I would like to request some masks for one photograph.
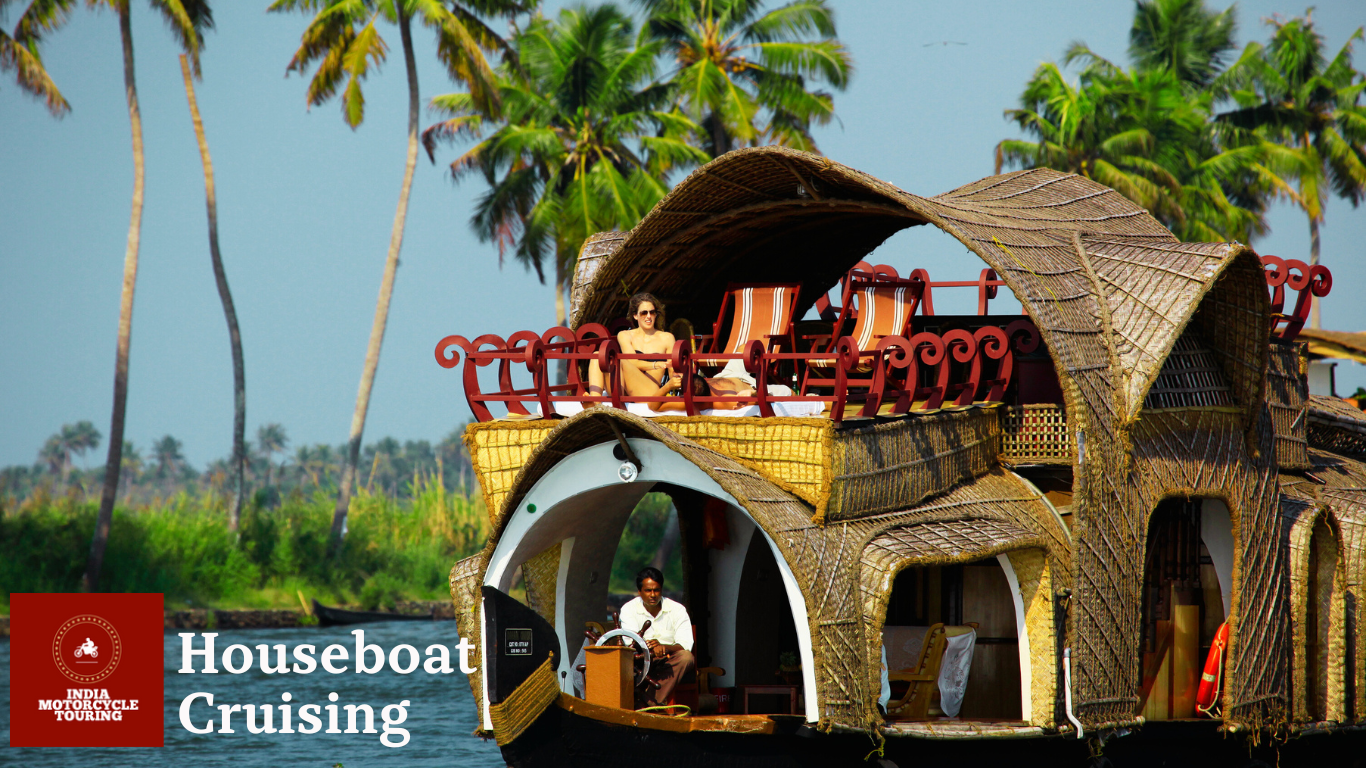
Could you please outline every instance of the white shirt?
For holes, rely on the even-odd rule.
[[[651,621],[651,627],[641,636],[647,640],[655,640],[664,645],[678,645],[685,650],[692,651],[694,641],[692,623],[685,607],[681,604],[666,597],[662,598],[662,602],[658,615],[650,615],[641,598],[638,596],[625,604],[620,611],[621,627],[637,633],[647,620]]]

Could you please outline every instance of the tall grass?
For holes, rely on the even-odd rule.
[[[438,482],[420,482],[411,498],[400,500],[362,492],[352,501],[348,535],[338,557],[329,558],[326,551],[333,504],[331,497],[320,493],[310,497],[294,494],[272,509],[251,505],[244,511],[239,540],[229,533],[222,499],[211,494],[179,495],[155,507],[115,510],[101,583],[108,592],[164,592],[169,607],[297,607],[299,591],[325,601],[383,607],[402,599],[442,599],[448,596],[447,575],[455,561],[480,549],[490,532],[482,501],[447,492]],[[0,599],[7,608],[10,592],[75,592],[85,566],[97,506],[67,499],[27,505],[0,518]]]

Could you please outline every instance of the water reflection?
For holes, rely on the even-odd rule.
[[[32,768],[64,768],[79,762],[80,768],[219,766],[250,768],[282,766],[393,766],[493,768],[505,765],[496,746],[472,736],[477,715],[465,676],[458,671],[456,623],[448,622],[400,622],[363,625],[367,644],[378,644],[387,651],[400,644],[411,644],[421,653],[428,645],[443,644],[451,648],[453,674],[432,676],[421,669],[405,676],[386,669],[373,675],[355,672],[354,638],[345,627],[262,630],[222,630],[214,640],[219,674],[180,674],[181,638],[171,631],[165,635],[165,747],[161,749],[84,749],[77,753],[62,749],[9,749],[10,642],[0,639],[0,745],[0,764]],[[281,693],[290,692],[296,708],[309,703],[325,705],[331,692],[339,693],[338,705],[368,703],[375,710],[376,729],[382,729],[381,710],[387,705],[409,700],[407,721],[401,725],[412,734],[408,745],[398,749],[381,746],[379,734],[250,734],[241,712],[233,714],[234,734],[194,734],[181,727],[178,709],[183,698],[199,690],[214,693],[214,704],[281,704]],[[235,642],[248,646],[284,644],[289,651],[299,642],[316,645],[318,659],[324,647],[336,643],[348,649],[347,671],[331,675],[320,667],[311,674],[266,675],[259,670],[259,654],[251,670],[238,676],[222,671],[221,652]],[[212,715],[217,727],[220,715],[201,699],[193,705],[194,720],[200,725]],[[202,656],[195,658],[195,669],[203,668]],[[346,711],[341,711],[342,729],[346,727]],[[202,648],[202,638],[196,638],[196,648]]]

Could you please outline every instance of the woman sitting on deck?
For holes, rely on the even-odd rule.
[[[664,325],[664,305],[650,293],[638,293],[629,299],[630,316],[636,321],[637,327],[621,331],[616,338],[624,354],[653,354],[666,355],[671,354],[675,343],[674,335],[660,328]],[[628,396],[649,397],[667,396],[683,387],[682,376],[672,370],[666,360],[621,360],[622,382]],[[607,394],[602,371],[595,360],[589,364],[589,393],[593,395]],[[684,410],[683,403],[665,403],[655,402],[648,405],[653,412]],[[692,384],[695,396],[709,395],[705,380],[695,376]],[[737,381],[736,394],[752,395],[754,390]],[[736,409],[740,403],[726,403],[713,406],[719,409]]]

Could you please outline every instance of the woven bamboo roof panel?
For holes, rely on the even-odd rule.
[[[1347,400],[1329,396],[1313,395],[1308,398],[1307,415],[1309,444],[1317,448],[1348,456],[1361,457],[1366,456],[1366,413]]]
[[[1251,250],[1237,243],[1186,243],[1083,236],[1080,243],[1108,304],[1109,326],[1127,406],[1126,417],[1132,418],[1143,404],[1148,390],[1156,383],[1179,340],[1184,337],[1193,314],[1207,294],[1214,303],[1230,307],[1209,317],[1217,325],[1244,323],[1265,333],[1261,319],[1269,309],[1261,266]],[[1223,350],[1225,357],[1260,362],[1264,353],[1254,347]],[[1239,402],[1257,403],[1260,388],[1257,384],[1237,392]],[[1239,282],[1260,281],[1260,297],[1237,290]],[[1256,339],[1255,334],[1230,334],[1226,331],[1211,334],[1212,338]],[[1226,278],[1226,273],[1240,276],[1242,280]],[[1241,375],[1233,380],[1243,384]]]
[[[1011,548],[1043,545],[1040,536],[1011,523],[988,519],[967,519],[963,520],[914,524],[888,531],[875,538],[865,549],[864,556],[865,567],[874,562],[885,565],[886,570],[901,570],[897,566],[912,562],[922,565],[956,562],[968,562],[993,556]]]
[[[1304,328],[1298,334],[1299,339],[1308,342],[1309,353],[1316,356],[1352,360],[1366,364],[1366,332],[1351,332]]]

